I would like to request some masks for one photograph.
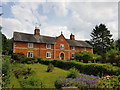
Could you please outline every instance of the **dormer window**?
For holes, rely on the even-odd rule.
[[[48,49],[51,49],[51,44],[46,44],[46,48]]]
[[[64,50],[64,44],[60,44],[60,49],[63,50]]]
[[[33,48],[33,43],[28,43],[28,48]]]
[[[71,47],[73,51],[74,49],[75,51],[75,47]]]

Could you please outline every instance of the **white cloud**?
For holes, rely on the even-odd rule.
[[[25,31],[22,23],[15,19],[7,18],[3,18],[2,21],[3,25],[2,23],[3,30],[2,28],[3,33],[4,33],[9,37],[11,37],[13,33],[13,31]]]
[[[43,5],[43,12],[45,13],[49,13],[50,11],[54,11],[54,13],[58,16],[62,16],[60,17],[65,16],[69,13],[68,12],[67,5],[70,3],[62,2],[45,2],[47,3],[43,3],[42,7]]]
[[[106,23],[106,24],[108,28],[108,30],[110,30],[112,35],[113,35],[114,40],[115,39],[118,39],[118,23],[114,21],[112,22],[110,22]]]
[[[69,37],[71,33],[68,29],[68,27],[66,26],[48,26],[42,29],[41,30],[42,35],[53,36],[55,37],[60,35],[61,33],[62,32],[65,37],[65,38],[69,38]]]
[[[100,3],[96,3],[88,2],[90,3],[76,2],[78,3],[72,2],[48,2],[50,3],[42,2],[39,3],[35,2],[29,2],[24,3],[14,3],[16,4],[12,6],[11,10],[14,18],[9,18],[9,21],[8,18],[4,24],[7,24],[7,28],[11,28],[10,30],[12,31],[18,29],[18,30],[22,29],[22,31],[32,33],[34,29],[35,23],[42,24],[41,29],[41,33],[45,35],[53,36],[57,36],[60,35],[61,31],[59,28],[61,26],[65,28],[66,29],[62,30],[66,38],[69,38],[69,36],[72,32],[75,35],[76,39],[83,40],[89,39],[90,38],[90,34],[95,26],[96,25],[100,25],[98,24],[102,23],[106,24],[109,30],[113,30],[111,31],[114,35],[114,38],[116,38],[117,32],[117,23],[116,23],[118,18],[117,15],[118,15],[117,6],[119,4],[115,3],[106,3],[102,2]],[[49,14],[57,17],[53,18],[56,19],[55,21],[50,18],[48,18]],[[65,18],[66,16],[67,20],[62,19],[64,20],[62,22],[58,22],[57,19],[62,18],[60,19]],[[12,28],[16,26],[17,25],[15,24],[19,25],[20,28]],[[42,15],[38,13],[38,9],[42,14]],[[6,29],[7,32],[10,29]],[[10,34],[7,36],[11,37]],[[58,24],[57,26],[56,24],[57,22]],[[38,8],[41,7],[43,8]],[[64,22],[64,26],[63,24]],[[13,25],[14,23],[15,25]],[[5,33],[7,33],[6,31]],[[12,33],[11,31],[10,33]],[[47,22],[48,21],[50,22]],[[10,23],[11,22],[13,23]]]

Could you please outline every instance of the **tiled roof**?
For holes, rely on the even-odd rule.
[[[14,33],[13,37],[14,41],[24,42],[28,42],[39,43],[54,44],[56,40],[56,37],[52,37],[40,35],[41,36],[30,34],[22,33],[18,32],[14,32]],[[92,46],[88,44],[88,43],[84,41],[74,40],[66,39],[70,46],[74,46],[83,47],[88,47],[92,48]]]

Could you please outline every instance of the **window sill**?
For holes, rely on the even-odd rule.
[[[48,58],[52,58],[50,57],[45,57]]]
[[[48,48],[46,49],[50,49],[52,48]]]

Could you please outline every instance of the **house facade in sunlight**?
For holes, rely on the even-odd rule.
[[[62,33],[58,37],[54,37],[44,36],[40,34],[40,29],[36,28],[35,27],[34,34],[30,34],[18,32],[14,32],[13,39],[13,52],[16,53],[23,53],[25,56],[30,57],[38,57],[50,59],[61,59],[65,60],[70,59],[74,59],[75,55],[75,52],[82,51],[87,51],[92,53],[93,51],[92,45],[91,47],[88,43],[84,42],[86,41],[75,40],[75,36],[72,34],[70,35],[70,39],[66,39]]]

